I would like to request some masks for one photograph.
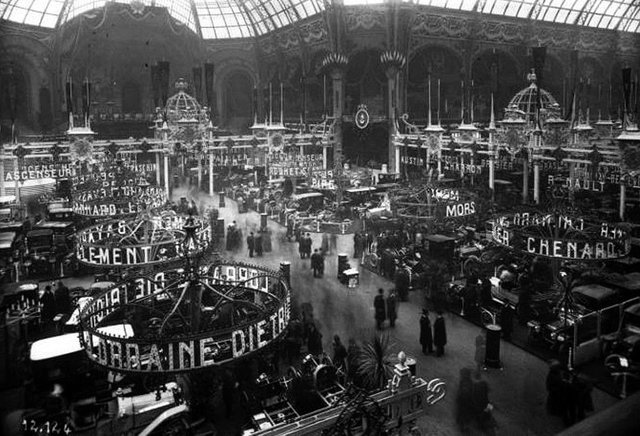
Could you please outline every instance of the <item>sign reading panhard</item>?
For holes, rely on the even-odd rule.
[[[77,234],[76,257],[83,264],[99,267],[147,266],[175,260],[183,254],[185,234],[183,229],[188,217],[171,213],[166,213],[156,216],[152,216],[142,220],[119,220],[98,224],[82,230]],[[200,246],[191,248],[204,249],[208,248],[212,238],[211,228],[208,222],[193,216],[194,223],[197,227],[196,233]]]
[[[584,219],[558,214],[536,214],[524,213],[499,217],[494,221],[492,233],[493,240],[503,245],[531,255],[570,260],[607,260],[616,259],[627,256],[631,249],[629,233],[623,227],[601,222],[597,223],[589,222]]]
[[[155,275],[135,278],[106,290],[94,298],[80,313],[81,341],[90,360],[113,371],[140,373],[172,373],[188,371],[226,363],[245,356],[268,345],[285,332],[290,318],[290,289],[280,273],[252,265],[224,263],[215,265],[196,279],[191,277],[179,279],[180,271],[170,270]],[[114,324],[114,320],[125,319],[134,311],[139,310],[139,314],[149,313],[144,305],[159,307],[159,302],[181,304],[189,304],[179,296],[192,289],[203,294],[203,300],[209,305],[201,313],[200,317],[215,320],[196,331],[186,331],[164,335],[159,330],[157,335],[134,328],[133,337],[124,337],[109,333],[109,326]],[[164,316],[153,313],[161,326],[172,320],[176,312],[169,304],[169,309]],[[237,311],[234,317],[228,318],[228,308],[243,306],[247,311]],[[247,313],[246,317],[238,319],[241,313]]]

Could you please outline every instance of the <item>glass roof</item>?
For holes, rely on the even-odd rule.
[[[324,8],[325,0],[0,0],[0,18],[24,24],[52,28],[90,10],[102,7],[107,3],[140,4],[166,8],[173,17],[207,39],[240,38],[262,35],[276,29],[316,14]],[[634,0],[343,0],[345,5],[370,5],[398,1],[429,6],[551,22],[572,24],[637,33],[640,29],[640,1]]]

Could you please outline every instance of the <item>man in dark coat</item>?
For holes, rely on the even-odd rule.
[[[318,269],[319,277],[322,277],[324,273],[325,263],[325,254],[322,249],[319,249],[318,265]]]
[[[472,386],[472,401],[473,407],[472,409],[479,427],[486,434],[494,434],[493,431],[496,427],[496,423],[492,413],[493,407],[489,400],[489,387],[486,381],[481,378],[481,371],[477,370],[474,374],[474,378]]]
[[[255,239],[254,234],[252,231],[247,237],[247,245],[249,252],[249,257],[253,257],[254,253],[255,245]]]
[[[396,304],[397,300],[396,296],[395,289],[392,289],[389,293],[386,303],[387,309],[387,316],[390,323],[390,327],[395,327],[395,321],[397,317],[397,309]]]
[[[313,271],[313,275],[314,277],[318,277],[319,276],[320,264],[322,261],[321,255],[318,253],[318,249],[315,249],[313,254],[311,256],[311,267]]]
[[[308,258],[310,258],[311,253],[312,249],[312,239],[309,232],[308,234],[307,232],[305,239],[305,256]]]
[[[420,320],[420,342],[422,346],[422,350],[423,354],[432,353],[433,351],[433,339],[430,320],[428,316],[428,310],[423,308],[422,314]]]
[[[309,353],[315,356],[320,356],[323,352],[322,335],[313,322],[309,323],[308,342],[308,349]]]
[[[43,294],[40,299],[41,307],[41,322],[47,323],[51,321],[56,314],[55,299],[53,292],[51,290],[51,286],[47,285]]]
[[[382,325],[385,319],[386,315],[386,310],[384,296],[384,292],[382,288],[380,288],[377,295],[374,300],[375,317],[377,329],[382,329]]]
[[[56,312],[58,313],[67,314],[71,312],[71,303],[69,289],[64,285],[62,281],[58,281],[57,286],[55,293]]]
[[[333,362],[336,367],[346,370],[347,349],[345,347],[341,342],[340,336],[336,335],[335,334],[333,344]]]
[[[263,255],[263,238],[261,233],[258,233],[254,240],[255,246],[256,255],[260,257]]]
[[[410,278],[409,273],[405,268],[404,264],[398,264],[396,267],[394,277],[395,285],[398,293],[400,297],[401,301],[407,301],[409,288],[410,288]]]
[[[438,311],[438,314],[434,323],[433,332],[434,339],[434,343],[436,347],[436,356],[441,357],[444,353],[444,348],[447,342],[445,323],[444,319],[442,315],[442,311]]]

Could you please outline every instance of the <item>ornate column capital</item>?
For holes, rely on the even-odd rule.
[[[321,65],[322,69],[326,70],[331,75],[332,79],[338,79],[342,78],[346,70],[349,60],[347,55],[341,53],[335,52],[329,52],[323,59]]]
[[[393,78],[406,64],[406,56],[396,50],[387,50],[380,55],[380,62],[382,65],[388,78]]]

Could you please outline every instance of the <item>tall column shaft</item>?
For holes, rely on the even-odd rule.
[[[2,155],[2,151],[0,151],[0,196],[4,196],[6,195],[5,182],[5,170],[4,172],[5,167],[5,163],[4,159]]]
[[[334,130],[334,151],[333,153],[334,167],[338,168],[342,166],[343,137],[342,124],[344,101],[344,74],[342,70],[336,69],[331,73],[333,89],[333,115],[335,119]]]
[[[395,162],[397,158],[399,161],[399,153],[396,152],[396,148],[393,143],[393,139],[396,133],[395,128],[396,97],[397,69],[391,68],[387,71],[388,87],[388,94],[387,99],[388,103],[387,112],[389,129],[388,150],[389,167],[397,169],[394,171],[399,172],[399,162]]]
[[[209,195],[212,196],[214,195],[214,158],[213,153],[210,152],[209,157]]]
[[[165,177],[164,178],[166,195],[168,200],[171,198],[170,193],[170,183],[169,162],[169,156],[165,152],[164,157],[164,173]]]
[[[540,166],[537,160],[534,163],[534,202],[537,204],[541,203],[540,202]]]
[[[619,212],[620,220],[623,221],[625,220],[626,192],[626,186],[622,184],[620,186],[620,193]]]
[[[159,187],[161,184],[161,173],[162,171],[160,157],[160,153],[156,152],[155,154],[156,170],[156,183]]]
[[[528,162],[528,158],[523,159],[523,175],[522,200],[523,204],[527,204],[529,199],[528,187],[529,179],[529,172],[528,174],[529,167]]]

